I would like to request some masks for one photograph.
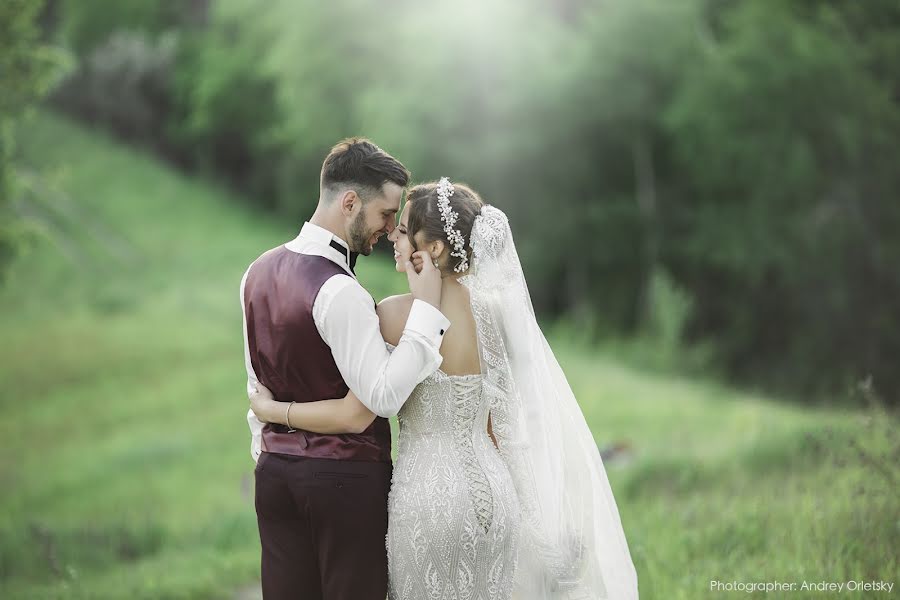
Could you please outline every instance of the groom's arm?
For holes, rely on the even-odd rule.
[[[320,290],[313,308],[313,317],[320,334],[331,349],[334,360],[346,384],[357,396],[360,402],[375,414],[384,417],[394,416],[407,400],[415,386],[438,369],[442,361],[439,349],[450,323],[442,313],[431,305],[420,300],[414,301],[401,338],[393,353],[388,351],[380,331],[379,322],[371,296],[352,277],[339,275],[328,280]]]

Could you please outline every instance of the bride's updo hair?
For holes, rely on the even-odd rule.
[[[418,249],[415,239],[417,233],[422,231],[425,243],[441,240],[445,246],[445,252],[450,260],[445,264],[441,264],[441,270],[446,273],[454,273],[454,269],[460,262],[459,257],[449,256],[453,249],[453,245],[448,238],[438,205],[437,182],[418,184],[408,191],[407,198],[409,209],[407,228],[407,235],[414,249]],[[450,208],[458,215],[454,229],[459,230],[465,242],[464,248],[470,265],[472,256],[471,241],[473,225],[484,204],[479,195],[467,185],[453,182],[454,193],[449,199]]]

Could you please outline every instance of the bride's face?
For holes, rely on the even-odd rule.
[[[402,212],[398,226],[394,228],[387,238],[393,243],[394,251],[395,267],[398,272],[405,272],[405,263],[410,260],[414,251],[407,234],[407,227],[409,215],[409,203],[407,203]]]

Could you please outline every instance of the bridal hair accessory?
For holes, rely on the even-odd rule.
[[[458,219],[458,214],[450,206],[450,198],[454,193],[454,187],[447,177],[442,177],[437,186],[438,204],[446,235],[453,248],[451,256],[460,258],[459,263],[454,268],[454,272],[460,272],[465,271],[468,267],[468,257],[465,251],[465,242],[462,233],[454,227]]]

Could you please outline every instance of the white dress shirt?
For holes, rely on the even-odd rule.
[[[360,284],[350,269],[345,255],[329,245],[333,239],[346,249],[346,243],[324,228],[305,222],[298,237],[284,245],[288,250],[302,254],[322,256],[342,266],[346,273],[332,276],[320,289],[313,306],[313,320],[321,337],[331,349],[334,360],[346,384],[366,407],[378,416],[389,417],[396,415],[410,395],[415,386],[437,370],[443,361],[439,351],[443,336],[451,324],[442,313],[431,305],[420,300],[414,301],[401,338],[394,352],[389,352],[380,333],[379,322],[371,296]],[[249,393],[256,388],[257,378],[250,361],[244,298],[248,269],[242,279],[240,292],[243,320],[245,363],[248,375],[247,389]],[[255,460],[260,456],[263,423],[250,410],[247,416],[251,431],[251,454]]]

